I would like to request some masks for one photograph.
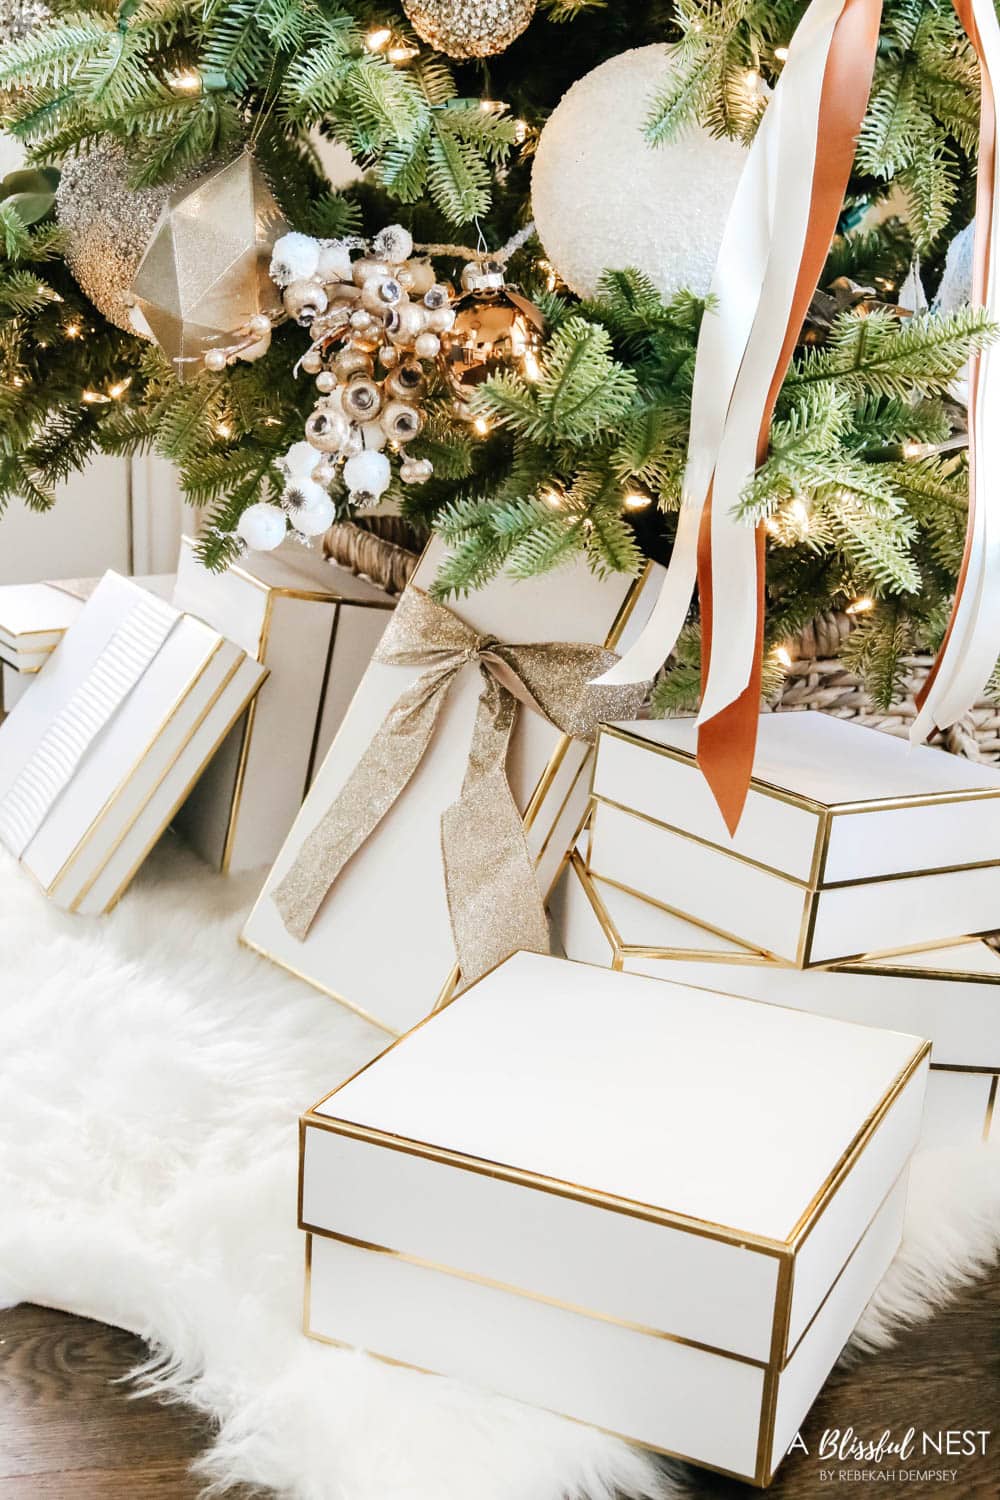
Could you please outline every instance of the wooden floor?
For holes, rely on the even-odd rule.
[[[143,1346],[133,1336],[84,1320],[30,1306],[0,1314],[0,1500],[194,1500],[200,1489],[187,1467],[210,1439],[205,1422],[185,1408],[129,1399],[126,1388],[112,1383],[143,1358]],[[906,1336],[896,1349],[834,1374],[815,1406],[801,1434],[812,1452],[791,1454],[768,1493],[772,1500],[816,1500],[823,1496],[906,1495],[911,1500],[996,1500],[1000,1493],[1000,1430],[986,1457],[909,1461],[908,1469],[957,1468],[955,1481],[918,1480],[882,1483],[848,1479],[854,1463],[821,1462],[814,1451],[825,1429],[854,1427],[859,1434],[876,1436],[889,1427],[899,1438],[909,1429],[1000,1429],[1000,1277],[999,1273],[966,1293],[930,1323]],[[744,1486],[689,1469],[683,1473],[692,1494],[707,1500],[748,1500],[755,1492]],[[831,1468],[835,1477],[825,1480],[820,1472]]]

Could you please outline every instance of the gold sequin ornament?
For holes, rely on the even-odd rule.
[[[535,14],[536,0],[403,0],[403,8],[419,36],[437,50],[457,60],[501,54],[527,27]]]
[[[126,152],[117,145],[105,145],[65,162],[56,194],[56,214],[65,237],[65,258],[72,274],[83,292],[108,321],[126,331],[150,337],[148,329],[139,329],[133,320],[128,290],[170,193],[168,186],[134,189],[129,185]]]

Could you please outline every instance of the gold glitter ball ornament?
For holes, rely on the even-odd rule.
[[[536,0],[403,0],[403,8],[419,36],[437,50],[457,59],[483,57],[503,52],[527,27],[535,14]]]
[[[56,215],[66,237],[66,262],[83,293],[109,321],[127,332],[139,332],[133,321],[128,290],[170,191],[162,186],[134,190],[128,182],[128,166],[124,150],[117,145],[103,146],[65,162],[56,194]]]
[[[51,12],[43,0],[0,0],[0,47],[16,43],[30,36],[51,19]]]
[[[249,154],[245,153],[170,195],[130,287],[136,310],[152,337],[173,363],[181,381],[201,371],[207,353],[229,349],[249,328],[252,319],[262,315],[272,318],[282,313],[281,297],[267,270],[275,240],[288,229],[260,169]]]

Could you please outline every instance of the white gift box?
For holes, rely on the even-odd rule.
[[[308,1112],[302,1123],[300,1223],[310,1236],[306,1329],[311,1335],[435,1373],[460,1378],[759,1485],[769,1481],[899,1245],[907,1166],[919,1127],[929,1046],[918,1039],[522,952],[501,965]]]
[[[928,1038],[934,1045],[921,1138],[931,1144],[966,1144],[1000,1135],[1000,1112],[996,1108],[1000,1058],[1000,956],[980,940],[898,957],[803,971],[784,966],[589,874],[578,852],[549,902],[556,936],[567,958],[814,1013],[854,1023],[912,1032]]]
[[[203,858],[226,873],[256,868],[273,862],[382,635],[394,602],[385,592],[300,546],[251,555],[217,575],[198,562],[191,538],[183,538],[173,599],[175,606],[202,619],[270,669],[267,682],[219,752],[178,815],[175,826]]]
[[[67,580],[64,586],[57,582],[0,585],[0,663],[11,671],[4,671],[5,685],[13,672],[29,676],[38,672],[81,611],[87,594],[93,590],[99,580]],[[168,597],[173,585],[173,575],[153,575],[133,580],[161,597]],[[9,710],[18,695],[5,693],[5,703]]]
[[[271,894],[295,861],[308,835],[322,819],[397,699],[426,669],[372,662],[242,933],[243,943],[366,1016],[393,1036],[401,1033],[453,994],[458,975],[442,865],[440,823],[443,812],[457,800],[464,780],[483,678],[473,664],[460,673],[443,705],[431,746],[402,794],[343,871],[303,941],[287,932]],[[542,578],[515,581],[501,577],[449,607],[480,633],[519,643],[558,641],[624,645],[642,624],[655,595],[658,569],[650,567],[641,585],[618,574],[598,579],[581,561]],[[529,847],[543,895],[554,885],[587,811],[589,745],[566,736],[535,712],[525,708],[518,716],[508,759],[508,774],[515,801],[524,814]],[[429,589],[446,552],[437,540],[425,552],[410,587]]]
[[[753,778],[739,830],[731,838],[695,761],[696,723],[689,719],[613,726],[602,731],[595,762],[589,868],[596,873],[786,963],[804,967],[914,949],[995,930],[1000,921],[1000,771],[815,712],[762,715]]]
[[[200,621],[182,614],[134,583],[110,572],[104,577],[34,682],[0,727],[0,838],[59,906],[84,913],[102,913],[114,904],[264,677],[266,670]]]
[[[8,714],[23,694],[31,680],[31,676],[27,676],[3,661],[0,665],[0,688],[2,688],[2,697],[0,697],[0,711]]]

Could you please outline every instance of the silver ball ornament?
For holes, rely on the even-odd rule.
[[[343,414],[339,411],[320,406],[308,417],[305,428],[306,441],[313,447],[321,452],[334,453],[340,452],[349,432],[349,424]]]
[[[292,282],[284,289],[283,296],[284,307],[289,316],[302,326],[306,326],[326,310],[328,303],[327,295],[323,287],[318,281],[306,280],[297,280]]]
[[[427,459],[408,459],[401,464],[399,472],[401,481],[408,484],[418,484],[426,482],[433,475],[433,463]]]
[[[301,363],[302,369],[308,374],[317,374],[322,368],[322,357],[318,350],[309,350],[302,356]]]
[[[406,444],[418,436],[423,424],[423,416],[417,408],[403,401],[393,400],[386,405],[381,417],[381,424],[389,439],[398,444]]]
[[[441,349],[441,341],[435,333],[427,331],[418,335],[414,342],[414,352],[419,358],[429,360],[435,359]]]
[[[364,375],[352,379],[343,391],[342,404],[345,415],[352,420],[363,423],[375,419],[380,413],[382,406],[382,394],[378,383]]]

